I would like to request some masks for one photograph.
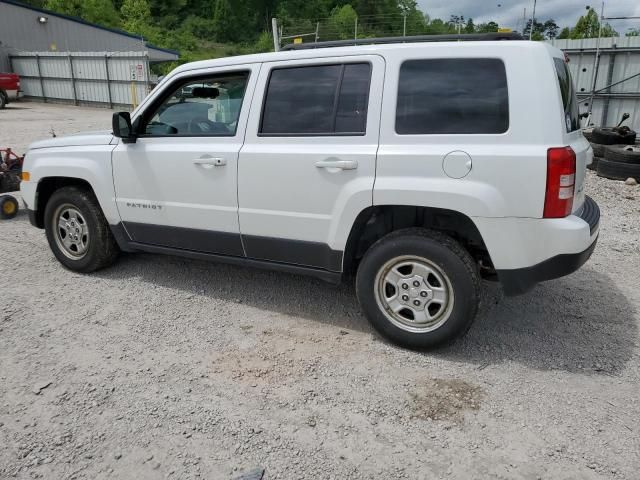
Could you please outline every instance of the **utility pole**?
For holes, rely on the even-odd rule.
[[[355,20],[354,33],[354,39],[357,40],[358,36],[358,19],[356,16]]]
[[[280,41],[279,37],[277,20],[274,16],[274,18],[272,18],[272,31],[273,37],[274,51],[277,52],[280,50]]]
[[[524,8],[523,19],[523,24],[522,33],[524,37],[524,31],[526,28],[526,7]]]
[[[532,40],[532,36],[534,28],[535,22],[535,16],[536,6],[537,0],[534,0],[532,16],[531,25],[529,36],[529,40]]]
[[[406,11],[404,12],[403,13],[403,37],[407,36],[406,35],[406,31],[407,15]]]

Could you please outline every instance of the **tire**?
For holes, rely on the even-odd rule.
[[[0,195],[0,218],[4,220],[5,219],[10,219],[14,218],[17,214],[19,209],[19,204],[16,198],[12,196],[8,195]]]
[[[450,237],[439,232],[423,229],[414,228],[396,231],[385,236],[368,249],[359,266],[356,278],[356,291],[361,307],[373,327],[382,335],[396,344],[413,349],[430,349],[448,343],[467,332],[477,314],[480,298],[480,277],[475,262],[464,248]],[[433,317],[421,324],[416,322],[417,318],[413,314]],[[400,309],[394,314],[387,311],[394,302]],[[417,301],[422,303],[421,308],[408,305]],[[395,297],[388,304],[386,297]],[[389,276],[393,277],[394,284],[389,282]],[[404,299],[400,296],[405,291]]]
[[[62,188],[54,192],[47,204],[45,210],[45,230],[47,239],[51,249],[59,262],[68,269],[79,272],[86,273],[104,268],[114,263],[119,253],[117,245],[106,220],[93,193],[87,189],[73,186]],[[63,229],[59,231],[58,220],[64,221],[66,225]],[[65,240],[72,242],[69,246],[65,247]],[[71,238],[75,234],[75,239]]]
[[[640,147],[632,145],[619,145],[606,147],[604,158],[609,161],[613,162],[635,164],[640,164]]]
[[[7,98],[4,92],[2,91],[0,91],[0,109],[4,109],[6,106],[8,102]]]
[[[587,166],[588,169],[595,171],[597,170],[597,166],[600,160],[603,158],[594,156],[593,159],[592,163],[588,165]]]
[[[582,132],[584,136],[588,141],[592,142],[592,128],[590,128],[588,129],[582,130]]]
[[[591,144],[594,154],[595,157],[604,157],[605,145],[600,144],[596,143],[591,143]]]
[[[632,130],[626,130],[626,133],[622,134],[610,127],[603,128],[595,128],[591,134],[592,142],[604,145],[627,144],[634,144],[636,137],[636,133]]]
[[[602,177],[617,180],[625,180],[630,177],[635,179],[640,182],[640,164],[622,163],[610,161],[606,159],[601,159],[598,163],[597,170],[597,174]]]

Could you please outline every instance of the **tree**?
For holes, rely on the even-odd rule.
[[[215,39],[220,42],[226,42],[236,38],[238,33],[235,29],[233,11],[229,0],[216,0],[214,9],[213,20],[213,24],[215,35]]]
[[[634,28],[636,29],[630,28],[625,35],[625,36],[630,37],[640,36],[640,28]]]
[[[355,28],[355,24],[358,17],[357,13],[349,3],[343,6],[334,8],[329,19],[330,30],[334,36],[340,39],[351,39],[356,35]]]
[[[557,37],[558,33],[559,27],[553,19],[548,19],[544,24],[544,33],[547,39],[553,39]]]
[[[487,23],[479,24],[476,28],[476,32],[479,33],[494,33],[498,31],[499,27],[499,26],[496,22],[492,21],[491,21]]]
[[[464,29],[464,33],[470,34],[475,33],[475,26],[472,18],[469,18]]]
[[[557,37],[559,28],[555,21],[551,18],[543,23],[535,19],[533,22],[533,31],[531,35],[532,40],[536,40],[538,41],[548,39],[553,39]],[[532,20],[529,19],[523,31],[523,36],[528,37],[532,29]]]
[[[570,38],[574,39],[591,38],[597,38],[600,33],[600,23],[597,12],[591,8],[589,8],[587,14],[580,17],[575,26],[571,31]],[[611,37],[616,36],[619,34],[607,23],[603,24],[601,33],[602,37]]]
[[[571,29],[568,27],[564,27],[556,38],[559,39],[569,39],[571,34]]]

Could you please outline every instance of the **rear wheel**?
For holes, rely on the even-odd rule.
[[[4,109],[7,103],[7,97],[6,97],[4,92],[0,90],[0,109]]]
[[[480,278],[474,261],[463,247],[451,238],[441,233],[422,229],[408,229],[394,232],[382,238],[367,251],[358,269],[356,283],[357,294],[362,308],[372,325],[383,335],[394,342],[406,347],[420,349],[431,348],[450,342],[467,331],[476,315],[480,296]]]
[[[88,190],[77,187],[66,187],[57,191],[52,195],[45,208],[45,229],[48,242],[55,256],[65,267],[78,272],[91,272],[111,265],[117,257],[119,250],[104,216],[93,193]]]

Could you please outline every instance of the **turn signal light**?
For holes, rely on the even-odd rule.
[[[23,171],[21,174],[21,180],[26,182],[29,181],[30,181],[30,173],[26,171]]]
[[[576,163],[576,156],[574,151],[569,147],[563,147],[559,148],[549,148],[547,156],[547,178],[544,211],[544,218],[562,218],[567,216],[572,212],[575,185]]]

